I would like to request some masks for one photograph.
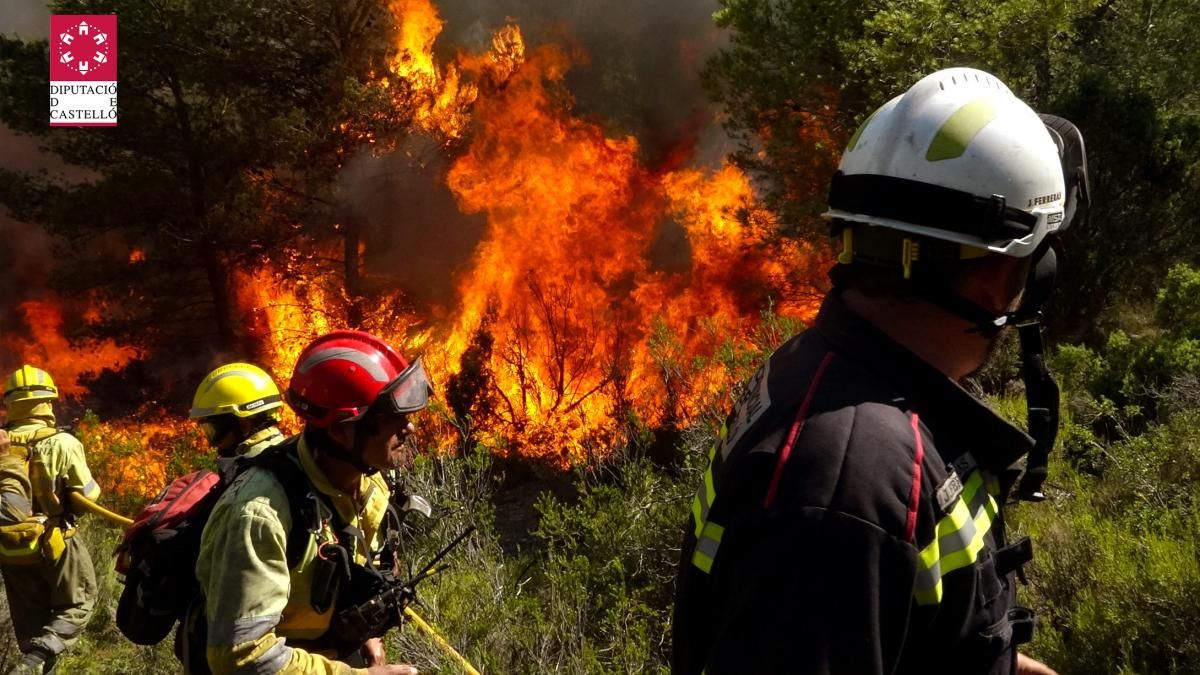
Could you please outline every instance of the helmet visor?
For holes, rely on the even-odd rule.
[[[387,407],[395,413],[410,413],[425,408],[433,391],[421,359],[418,358],[382,390],[379,396],[380,401],[387,401]]]
[[[1064,205],[1064,218],[1056,230],[1061,233],[1070,227],[1072,223],[1085,217],[1090,200],[1090,190],[1084,139],[1079,129],[1071,121],[1053,115],[1043,114],[1040,116],[1059,151],[1064,177],[1065,196]]]

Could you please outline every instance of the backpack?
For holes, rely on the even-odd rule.
[[[64,534],[57,519],[49,519],[46,515],[33,512],[19,522],[0,525],[0,566],[28,566],[55,562],[60,558],[66,547]],[[10,432],[10,452],[0,458],[0,473],[14,476],[32,509],[36,509],[32,492],[29,488],[29,463],[32,450],[38,443],[67,430],[50,427],[31,432],[19,433]]]
[[[257,457],[239,459],[229,478],[210,470],[195,471],[172,482],[135,518],[117,549],[116,569],[125,575],[125,585],[117,605],[116,623],[123,635],[136,644],[153,645],[162,641],[202,595],[194,566],[199,557],[201,534],[217,501],[236,477],[251,467],[258,466],[271,471],[287,493],[293,524],[286,544],[288,568],[295,568],[306,550],[309,533],[303,524],[313,521],[315,509],[307,495],[309,482],[296,458],[297,438],[292,438],[270,448]]]

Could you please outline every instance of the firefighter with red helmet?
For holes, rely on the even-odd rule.
[[[205,597],[207,665],[217,674],[238,672],[397,675],[417,672],[408,665],[388,665],[380,639],[365,640],[358,653],[347,659],[331,642],[340,594],[350,583],[329,583],[336,574],[328,569],[325,551],[341,549],[351,565],[363,565],[375,559],[383,545],[390,491],[378,472],[398,467],[405,457],[405,439],[414,432],[411,416],[426,406],[432,390],[420,359],[411,362],[374,335],[357,331],[336,331],[318,338],[300,354],[284,397],[305,423],[303,432],[252,461],[292,461],[298,480],[279,480],[284,471],[253,465],[241,472],[215,506],[204,530],[196,573]],[[314,522],[296,523],[299,501],[310,502]]]

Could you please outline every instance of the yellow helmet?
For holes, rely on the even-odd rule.
[[[44,370],[25,364],[19,369],[12,373],[7,379],[4,392],[4,401],[9,404],[20,401],[43,399],[56,399],[59,395],[59,391],[50,375]]]
[[[206,376],[197,389],[190,412],[191,420],[225,414],[246,418],[281,408],[282,402],[280,391],[269,375],[259,367],[246,363],[231,363],[215,369]]]

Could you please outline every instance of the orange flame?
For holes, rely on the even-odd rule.
[[[470,119],[470,107],[479,95],[479,81],[492,82],[505,80],[523,62],[525,47],[520,31],[514,26],[502,29],[494,34],[491,51],[479,56],[460,55],[455,62],[441,66],[434,61],[433,46],[444,25],[435,6],[428,0],[392,0],[390,8],[398,23],[397,52],[391,64],[392,73],[407,82],[416,100],[415,122],[420,128],[439,135],[448,142],[462,139]]]
[[[17,307],[28,330],[28,339],[13,335],[5,336],[2,342],[5,363],[0,363],[6,373],[26,363],[42,368],[50,373],[63,396],[78,396],[85,393],[85,386],[79,382],[81,376],[97,373],[106,368],[118,369],[137,356],[137,351],[129,347],[118,345],[114,340],[91,340],[72,344],[63,333],[63,321],[62,302],[55,299],[25,301]],[[82,317],[86,323],[96,323],[104,311],[101,307],[93,305],[87,308]]]
[[[130,515],[152,498],[171,480],[202,467],[213,465],[212,452],[204,448],[200,435],[193,424],[156,411],[148,416],[137,415],[126,419],[102,422],[87,419],[75,430],[86,448],[89,466],[104,493],[102,501]]]
[[[683,427],[722,413],[755,354],[788,336],[756,334],[766,302],[782,315],[807,320],[815,313],[828,252],[776,236],[773,216],[758,203],[748,177],[730,164],[715,170],[683,169],[687,148],[663,169],[648,168],[635,137],[609,135],[599,124],[574,116],[563,78],[584,55],[547,45],[527,51],[519,28],[510,24],[496,31],[489,49],[481,54],[458,53],[446,63],[435,58],[434,45],[444,24],[431,0],[391,0],[399,31],[390,75],[405,83],[403,105],[414,105],[416,127],[435,138],[454,159],[445,179],[462,213],[484,215],[488,226],[469,266],[458,279],[459,305],[423,315],[413,311],[400,291],[370,294],[369,304],[348,296],[341,276],[329,273],[317,259],[336,260],[342,251],[315,241],[233,273],[239,322],[266,367],[283,387],[302,348],[316,336],[335,328],[352,327],[373,331],[408,353],[423,353],[440,392],[442,416],[424,416],[442,444],[465,432],[472,439],[489,438],[498,452],[541,458],[565,466],[609,451],[638,428]],[[116,423],[103,431],[118,440],[136,432]],[[162,464],[160,455],[144,454],[137,461],[150,467]],[[162,422],[166,432],[181,433],[190,427]],[[122,476],[120,480],[150,481],[157,476]],[[162,442],[142,436],[142,447]]]
[[[580,56],[549,45],[527,53],[517,26],[499,29],[487,54],[458,54],[451,64],[438,64],[432,49],[443,23],[429,0],[394,0],[391,5],[400,26],[393,72],[406,80],[419,99],[418,126],[448,141],[470,139],[445,178],[463,213],[486,215],[488,230],[459,286],[460,306],[436,326],[404,310],[402,296],[381,297],[360,325],[410,352],[424,352],[430,370],[460,417],[455,424],[481,426],[504,437],[503,450],[567,465],[603,452],[622,439],[624,419],[651,426],[689,424],[724,407],[744,373],[717,357],[763,348],[752,339],[764,302],[772,298],[779,314],[807,319],[816,312],[816,282],[827,255],[775,236],[772,216],[758,204],[746,175],[730,165],[713,172],[694,169],[655,172],[643,164],[635,137],[610,137],[596,124],[573,116],[562,79]],[[299,260],[286,263],[287,271],[239,273],[245,318],[264,347],[267,368],[285,377],[304,345],[315,335],[348,324],[347,299]],[[665,271],[651,258],[657,235],[672,226],[682,230],[686,269]],[[464,362],[475,360],[471,373],[463,373]]]
[[[567,463],[580,461],[596,448],[612,442],[612,416],[632,412],[647,424],[690,423],[713,396],[727,395],[733,384],[717,362],[689,374],[688,400],[665,401],[686,393],[667,390],[662,365],[651,348],[657,325],[681,341],[687,358],[714,354],[720,345],[750,331],[758,309],[746,299],[761,301],[784,280],[810,268],[807,259],[818,257],[796,245],[771,244],[769,215],[755,204],[749,181],[730,165],[714,174],[692,170],[656,175],[640,163],[636,138],[608,138],[598,126],[570,116],[560,84],[572,61],[560,49],[546,47],[536,50],[497,95],[480,97],[474,108],[475,135],[467,152],[454,165],[447,178],[463,212],[487,214],[490,229],[460,287],[462,306],[451,332],[436,348],[435,371],[452,375],[481,325],[494,337],[489,360],[495,397],[491,407],[503,423],[511,448]],[[670,217],[683,225],[691,252],[691,274],[674,275],[654,270],[648,253],[658,224]],[[812,301],[780,304],[781,311],[808,318],[816,308]]]

